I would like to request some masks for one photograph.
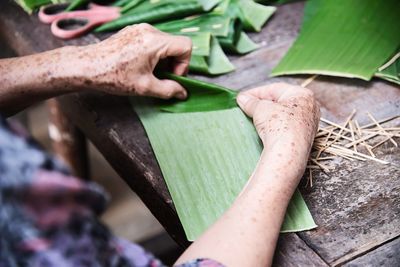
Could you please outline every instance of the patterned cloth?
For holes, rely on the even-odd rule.
[[[0,267],[14,267],[18,266],[37,267],[98,267],[102,266],[113,267],[124,267],[141,266],[156,267],[164,265],[151,254],[145,251],[139,246],[122,239],[113,236],[109,229],[99,221],[98,217],[105,209],[108,199],[107,195],[103,189],[93,182],[86,182],[71,176],[68,171],[62,164],[46,153],[28,136],[10,125],[0,115]],[[217,267],[223,266],[213,260],[199,259],[180,265],[184,267]]]

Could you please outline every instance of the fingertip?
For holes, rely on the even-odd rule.
[[[239,93],[236,99],[236,100],[239,106],[240,106],[243,110],[245,106],[251,98],[248,94],[243,93]]]

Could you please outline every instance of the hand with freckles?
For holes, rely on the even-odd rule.
[[[189,38],[181,36],[175,36],[161,32],[146,23],[127,27],[111,37],[99,43],[86,46],[67,46],[41,53],[17,58],[0,59],[0,112],[9,115],[13,114],[39,101],[64,94],[87,91],[101,91],[112,94],[121,95],[135,95],[156,97],[166,99],[175,97],[181,99],[185,99],[187,94],[184,88],[176,82],[171,80],[161,80],[155,77],[153,73],[156,67],[160,65],[178,75],[187,74],[191,54],[192,44]]]
[[[254,124],[263,143],[266,150],[274,151],[276,157],[285,164],[293,166],[299,172],[295,175],[298,179],[303,174],[318,126],[320,115],[319,105],[313,95],[312,91],[301,87],[283,83],[275,83],[243,92],[239,94],[237,100],[239,105],[248,116],[253,118]]]
[[[174,97],[181,99],[185,99],[187,95],[185,90],[181,85],[174,81],[170,80],[161,80],[155,77],[153,73],[155,68],[161,62],[165,64],[170,71],[178,75],[185,75],[188,71],[191,54],[192,44],[190,38],[182,36],[175,36],[162,32],[147,24],[139,24],[127,27],[111,37],[99,43],[85,47],[81,52],[80,60],[86,61],[87,70],[86,84],[94,89],[104,91],[108,93],[122,95],[136,95],[156,97],[166,99]]]
[[[259,135],[264,145],[263,151],[256,168],[245,186],[230,208],[198,239],[190,246],[178,260],[177,263],[183,263],[196,258],[211,258],[229,267],[256,266],[271,266],[278,237],[288,204],[305,169],[309,154],[318,125],[320,113],[318,104],[311,91],[298,86],[280,83],[260,87],[240,93],[237,98],[238,103],[245,113],[252,118]]]

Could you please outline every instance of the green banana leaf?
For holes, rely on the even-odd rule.
[[[190,63],[189,68],[191,72],[204,74],[211,75],[218,75],[230,72],[234,70],[235,68],[224,53],[216,37],[212,36],[210,44],[210,52],[209,56],[202,56],[192,55]]]
[[[257,49],[258,45],[253,42],[244,31],[242,31],[243,26],[240,20],[235,20],[230,23],[229,27],[228,36],[218,36],[218,40],[223,50],[229,53],[241,54],[245,54],[253,51]]]
[[[386,67],[380,70],[379,69],[377,73],[375,73],[375,76],[386,80],[400,85],[400,56],[399,58],[400,51],[394,56],[397,58],[393,63]]]
[[[228,36],[230,24],[232,20],[231,17],[212,14],[204,14],[206,15],[195,16],[189,17],[184,19],[176,20],[154,25],[157,28],[162,31],[170,33],[191,33],[208,32],[216,36]]]
[[[269,6],[264,6],[255,2],[252,0],[224,0],[212,11],[216,14],[224,14],[232,17],[233,18],[239,18],[242,22],[244,26],[244,30],[249,31],[255,31],[260,32],[261,28],[272,15],[275,11],[277,7]]]
[[[119,18],[99,27],[94,31],[99,32],[117,30],[129,25],[140,23],[155,23],[173,19],[181,18],[196,14],[202,13],[207,11],[214,6],[219,3],[220,0],[212,0],[208,1],[202,0],[183,0],[179,1],[165,0],[161,0],[157,1],[147,1],[143,2],[131,9],[127,10],[123,8],[121,12],[126,12]]]
[[[191,38],[192,42],[192,56],[204,56],[208,57],[210,55],[211,49],[211,39],[212,37],[210,33],[206,32],[201,32],[203,33],[189,34],[191,33],[186,34],[182,34],[184,35]]]
[[[237,91],[232,90],[213,84],[168,73],[163,73],[158,76],[163,79],[168,79],[176,81],[186,88],[188,93],[188,98],[184,101],[175,99],[167,100],[159,100],[161,101],[156,105],[163,111],[175,113],[190,112],[199,112],[212,111],[232,108],[237,106],[236,101]]]
[[[23,8],[26,12],[30,14],[36,9],[44,5],[50,4],[53,3],[61,3],[68,2],[68,0],[15,0],[16,3]]]
[[[130,99],[145,129],[167,185],[169,191],[188,240],[194,241],[228,209],[247,182],[257,163],[263,147],[252,123],[239,108],[234,108],[207,112],[175,113],[163,112],[151,100],[134,97]],[[289,205],[281,232],[287,232],[307,230],[316,227],[311,215],[300,193],[297,190]]]
[[[65,10],[66,11],[71,11],[76,9],[88,3],[90,1],[88,0],[73,0]]]
[[[272,76],[291,74],[318,74],[356,78],[370,80],[379,67],[387,61],[397,50],[400,45],[400,30],[398,26],[400,10],[400,1],[394,0],[381,1],[377,0],[308,0],[306,6],[304,22],[299,37],[279,64],[272,72]]]
[[[209,32],[218,38],[218,40],[223,50],[229,53],[244,54],[251,52],[259,47],[242,31],[242,23],[237,19],[233,19],[228,16],[213,14],[206,14],[204,15],[191,17],[181,20],[176,20],[164,23],[153,25],[162,31],[176,34],[189,33],[194,34],[204,32]]]

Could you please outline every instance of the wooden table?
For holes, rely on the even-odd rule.
[[[314,186],[310,188],[300,187],[307,203],[319,227],[315,230],[293,234],[282,234],[276,252],[275,265],[286,266],[335,266],[339,265],[358,266],[373,265],[400,266],[400,169],[394,165],[383,165],[373,162],[343,161],[334,171],[328,174],[317,173],[314,178]],[[87,138],[91,140],[120,175],[140,197],[175,240],[183,245],[187,244],[170,196],[142,125],[124,97],[108,96],[98,93],[77,93],[58,98],[56,103],[73,124],[79,128]],[[250,35],[254,40],[262,44],[261,48],[247,56],[230,58],[238,69],[233,73],[215,78],[202,78],[228,87],[242,89],[279,80],[297,84],[301,83],[306,77],[288,77],[276,79],[268,79],[268,74],[286,52],[296,37],[302,17],[303,3],[295,3],[279,7],[276,13],[260,33]],[[358,110],[357,119],[362,122],[368,120],[364,113],[368,110],[379,118],[400,114],[400,89],[392,84],[377,79],[370,82],[340,78],[320,77],[309,85],[322,105],[323,116],[337,122],[343,121],[354,108]],[[99,37],[89,35],[73,41],[63,42],[52,37],[48,26],[40,24],[35,16],[29,16],[10,1],[0,0],[0,34],[19,56],[47,50],[66,45],[99,42]],[[377,151],[378,157],[386,159],[400,166],[400,150],[389,143]]]

